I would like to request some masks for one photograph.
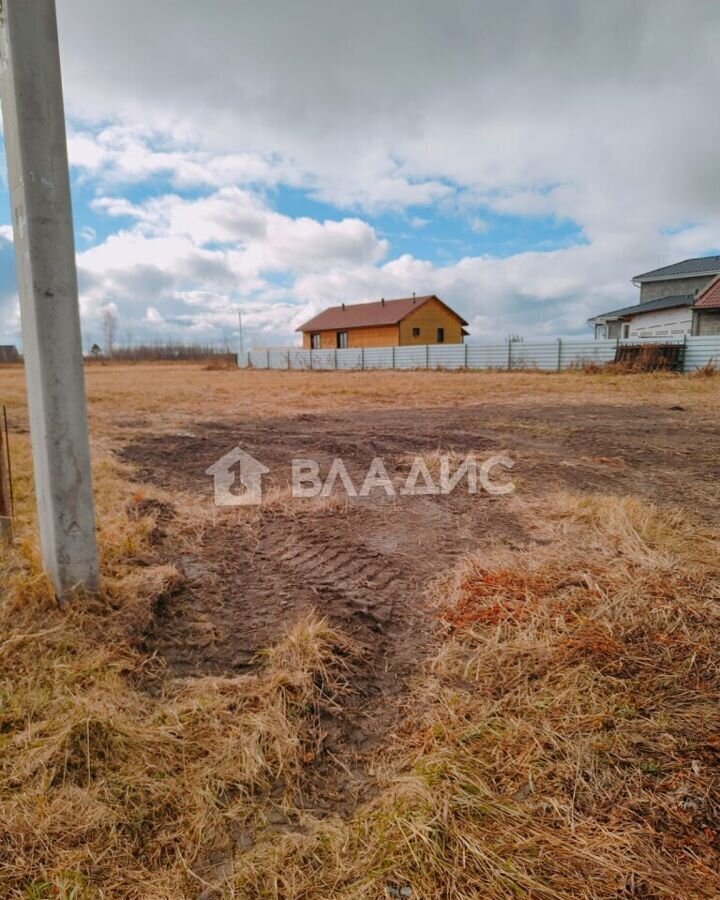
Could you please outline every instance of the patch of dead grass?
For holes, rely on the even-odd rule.
[[[604,371],[593,374],[577,373],[426,371],[305,372],[242,370],[205,371],[202,364],[114,364],[86,366],[86,382],[93,441],[106,436],[126,441],[139,432],[159,433],[194,427],[200,420],[267,418],[282,414],[300,415],[344,410],[394,407],[459,406],[485,403],[509,405],[607,404],[656,404],[660,393],[667,404],[696,404],[704,409],[718,410],[720,399],[712,378],[688,378],[669,373],[618,375]],[[0,368],[0,403],[7,404],[11,430],[28,427],[23,368],[18,366]]]
[[[152,536],[166,503],[125,481],[126,470],[108,458],[94,468],[104,580],[103,595],[79,600],[60,611],[41,568],[32,526],[32,492],[20,489],[18,499],[19,542],[0,556],[0,795],[0,896],[94,898],[102,896],[173,898],[199,895],[215,877],[216,865],[267,828],[268,795],[273,791],[273,805],[286,805],[303,769],[315,759],[322,736],[320,721],[323,710],[336,708],[339,695],[348,689],[348,668],[357,648],[316,615],[297,622],[277,645],[268,650],[257,675],[169,680],[159,662],[133,648],[130,637],[150,619],[153,606],[181,580],[174,567],[153,563]],[[179,503],[173,513],[178,540],[193,541],[193,530],[204,526]],[[29,481],[29,454],[18,454],[16,471],[21,489]]]
[[[714,566],[719,536],[696,531],[687,518],[623,498],[561,496],[552,499],[546,511],[557,532],[553,545],[464,562],[437,592],[447,636],[429,671],[410,697],[407,721],[387,757],[387,786],[382,796],[342,829],[325,829],[301,842],[261,848],[244,857],[243,871],[230,882],[234,897],[373,898],[407,889],[420,898],[482,897],[607,898],[622,896],[714,897],[720,892],[718,831],[720,804],[718,776],[720,576]],[[704,552],[688,552],[694,533],[706,542]]]
[[[632,498],[565,494],[524,505],[528,530],[542,535],[543,544],[465,561],[437,587],[441,647],[428,669],[411,687],[406,720],[377,764],[383,791],[350,820],[318,819],[300,802],[305,777],[322,755],[324,711],[340,714],[358,652],[342,635],[314,616],[298,624],[264,659],[254,676],[170,680],[157,660],[137,652],[129,638],[181,577],[153,556],[153,533],[162,525],[162,503],[173,504],[172,540],[191,546],[216,514],[193,498],[132,486],[126,470],[103,453],[96,457],[96,484],[105,589],[103,595],[60,612],[39,566],[27,436],[15,434],[12,441],[19,542],[0,556],[0,896],[34,898],[152,898],[205,897],[373,900],[383,896],[516,898],[716,897],[720,894],[718,824],[719,536],[679,511],[662,510]],[[480,401],[488,389],[511,402],[562,397],[569,402],[654,397],[660,380],[673,399],[718,403],[710,379],[679,379],[672,376],[561,376],[392,373],[399,387],[433,386],[433,402]],[[228,373],[228,386],[192,367],[166,367],[144,403],[148,413],[188,419],[201,407],[212,415],[268,385],[268,373]],[[252,406],[254,416],[275,414],[279,381],[300,410],[376,404],[388,374],[275,373],[272,390]],[[117,417],[125,398],[136,416],[137,384],[116,388],[119,367],[107,366],[89,377],[95,427],[105,434],[126,434]],[[286,515],[288,498],[280,491],[269,499]],[[127,378],[147,378],[138,365]]]

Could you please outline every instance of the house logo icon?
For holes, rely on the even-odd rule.
[[[215,506],[235,506],[260,505],[262,500],[262,478],[270,470],[239,447],[235,447],[206,470],[206,474],[213,478]],[[242,489],[238,491],[238,482]]]

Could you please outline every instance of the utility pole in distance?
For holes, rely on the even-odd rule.
[[[238,309],[239,340],[239,354],[242,356],[244,352],[244,339],[243,330],[242,313],[240,309]]]
[[[40,536],[43,560],[59,598],[67,598],[75,588],[96,591],[99,581],[80,326],[77,279],[55,0],[0,0],[0,86],[13,218],[14,236]]]

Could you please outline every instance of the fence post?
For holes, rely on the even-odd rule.
[[[685,373],[686,369],[686,362],[687,340],[688,336],[685,333],[683,336],[683,344],[681,364],[680,369],[681,373]]]
[[[429,369],[429,345],[425,344],[426,354],[426,369]]]
[[[336,371],[338,368],[338,354],[337,347],[334,352],[334,367]]]
[[[465,363],[465,368],[467,371],[468,367],[468,345],[466,342],[464,346],[465,347],[464,351]]]
[[[512,365],[512,356],[511,352],[512,344],[510,337],[508,337],[508,352],[507,367],[508,371],[511,371]]]
[[[288,349],[287,358],[287,369],[290,370],[291,368],[291,351],[292,350]]]
[[[395,350],[395,346],[393,344],[392,349],[392,369],[394,370],[396,366],[395,360],[396,358]]]
[[[363,346],[361,349],[361,370],[365,370],[365,351]]]
[[[562,371],[562,339],[558,337],[558,346],[557,369],[558,372]]]
[[[271,368],[270,361],[270,352],[269,348],[266,352],[267,362],[267,369],[269,369]]]

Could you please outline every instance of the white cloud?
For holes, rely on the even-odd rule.
[[[379,261],[387,252],[387,242],[379,239],[368,224],[356,218],[320,222],[308,217],[294,218],[273,212],[257,194],[235,187],[222,189],[211,195],[190,201],[171,194],[134,205],[123,198],[98,198],[94,203],[95,209],[113,215],[134,218],[138,223],[131,233],[134,238],[188,240],[198,248],[221,243],[234,251],[233,262],[245,271],[301,271],[305,268],[343,262],[351,263],[361,260]]]
[[[148,322],[154,325],[164,324],[165,320],[161,313],[154,307],[151,306],[147,308],[145,318]]]
[[[431,0],[369,1],[360,8],[349,0],[314,0],[300,5],[278,0],[248,7],[214,0],[201,9],[164,0],[98,6],[95,0],[59,0],[68,108],[77,117],[107,121],[109,115],[125,123],[102,131],[103,163],[89,145],[76,151],[92,168],[105,165],[128,178],[168,169],[179,183],[219,186],[231,183],[303,183],[323,199],[368,210],[441,200],[458,185],[486,195],[501,192],[509,209],[515,196],[573,218],[591,230],[611,228],[621,218],[634,225],[667,226],[704,217],[720,200],[714,157],[720,125],[710,113],[719,87],[718,43],[720,23],[715,0],[694,0],[691,11],[674,0],[639,0],[631,4],[554,0],[488,0],[482,4],[451,0],[441,6]],[[148,122],[159,136],[154,154],[147,151]],[[565,192],[536,193],[554,185],[567,185]],[[163,149],[162,135],[173,136]]]
[[[351,270],[338,268],[326,273],[312,273],[298,279],[294,287],[295,294],[314,312],[331,302],[354,301],[381,296],[407,296],[413,292],[438,294],[470,321],[473,338],[483,340],[503,339],[509,332],[548,337],[588,334],[586,321],[589,316],[637,300],[637,289],[630,284],[630,276],[642,270],[645,258],[641,240],[633,244],[622,236],[549,252],[526,252],[504,258],[467,257],[446,266],[439,266],[404,255],[379,267],[365,266]],[[661,245],[665,254],[677,238],[668,236]]]
[[[248,5],[209,0],[201,8],[168,0],[100,4],[95,0],[58,0],[67,107],[74,124],[69,151],[79,179],[97,192],[96,211],[117,220],[118,232],[80,254],[84,307],[90,320],[109,298],[129,321],[145,322],[149,307],[164,317],[163,329],[234,328],[233,304],[243,297],[251,328],[288,334],[295,317],[330,301],[434,290],[465,311],[481,334],[577,332],[591,312],[633,300],[632,274],[679,258],[720,250],[720,187],[716,160],[720,121],[713,113],[720,90],[720,21],[716,0],[638,0],[632,3],[553,0],[447,0],[382,0],[291,3],[283,0]],[[588,243],[566,249],[493,258],[472,255],[441,265],[403,255],[395,260],[367,218],[387,210],[400,211],[423,238],[432,236],[432,209],[457,212],[488,245],[492,216],[552,217],[576,223]],[[292,186],[350,213],[327,221],[280,214],[272,208],[272,190]],[[169,184],[173,192],[139,204],[128,188],[145,182]]]
[[[247,327],[290,334],[289,322],[298,316],[298,301],[291,297],[291,289],[274,283],[276,277],[291,284],[301,273],[336,268],[352,270],[359,266],[375,266],[387,253],[387,245],[366,222],[353,218],[320,222],[306,217],[292,218],[271,210],[258,195],[236,188],[226,188],[196,200],[167,195],[135,204],[123,198],[98,198],[94,204],[97,211],[112,216],[130,217],[136,224],[111,235],[98,245],[80,253],[78,259],[81,287],[81,307],[85,319],[92,331],[109,299],[118,307],[122,325],[138,337],[162,328],[164,334],[180,337],[189,329],[207,334],[237,327],[236,304],[248,305]]]
[[[68,136],[68,148],[70,163],[86,178],[91,178],[94,182],[117,187],[163,176],[178,188],[205,186],[210,188],[233,184],[257,183],[276,184],[281,181],[288,183],[298,177],[291,167],[258,153],[210,152],[200,148],[195,140],[188,141],[170,131],[160,131],[136,125],[118,124],[97,131],[75,127],[70,129]]]
[[[469,224],[472,231],[479,234],[486,233],[491,228],[488,222],[478,216],[472,216],[469,221]]]

